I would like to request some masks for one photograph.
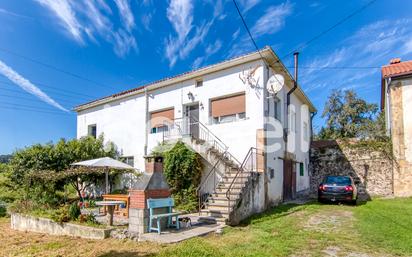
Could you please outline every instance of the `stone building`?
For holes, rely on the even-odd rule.
[[[390,64],[382,67],[381,94],[381,108],[385,113],[385,117],[387,133],[391,137],[393,145],[393,154],[398,165],[394,172],[394,196],[412,196],[412,116],[409,112],[412,108],[412,61],[403,62],[398,58],[390,60]]]

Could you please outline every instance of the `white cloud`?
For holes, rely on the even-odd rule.
[[[279,31],[284,27],[286,18],[292,13],[293,9],[293,5],[287,1],[279,5],[271,6],[266,9],[264,13],[254,24],[251,29],[252,35],[256,41],[261,37],[265,35],[270,35],[275,33]],[[232,38],[233,43],[231,49],[228,51],[227,58],[231,58],[239,55],[249,51],[256,50],[249,36],[245,32],[240,38],[240,28],[233,33]]]
[[[24,15],[23,15],[7,10],[3,8],[0,8],[0,13],[11,16],[21,18],[27,18],[31,19],[32,18]]]
[[[68,0],[35,0],[49,9],[58,17],[60,22],[62,26],[66,28],[76,41],[83,43],[82,32],[82,26],[79,22],[75,16],[75,13],[70,4]]]
[[[244,13],[248,13],[247,12],[258,4],[262,0],[240,0],[239,3],[242,9],[240,10]]]
[[[169,67],[173,67],[179,59],[182,60],[188,57],[191,52],[200,44],[203,42],[215,20],[216,19],[221,19],[221,13],[223,9],[223,5],[218,4],[214,5],[214,15],[211,20],[202,22],[201,24],[197,26],[193,24],[193,3],[189,0],[171,0],[167,10],[167,17],[177,35],[169,35],[165,42],[165,55],[169,62]],[[209,2],[212,4],[215,2]]]
[[[28,80],[19,74],[10,67],[0,60],[0,73],[6,77],[24,90],[29,93],[37,97],[41,100],[45,102],[54,107],[66,112],[68,112],[68,110],[63,107],[58,103],[42,91]]]
[[[222,41],[219,39],[213,43],[208,45],[205,50],[205,54],[201,56],[196,58],[192,65],[192,69],[196,69],[203,65],[206,60],[211,56],[217,53],[222,47]]]
[[[254,37],[258,37],[269,34],[273,34],[277,32],[284,27],[286,17],[290,15],[293,9],[293,5],[288,2],[286,2],[276,6],[272,6],[267,9],[262,17],[260,17],[252,28],[251,31]]]
[[[327,47],[339,49],[331,53],[325,53],[314,58],[306,64],[301,65],[317,68],[316,69],[306,70],[302,69],[301,79],[303,87],[310,92],[321,89],[340,88],[356,88],[357,90],[371,84],[368,81],[375,81],[374,84],[379,84],[380,68],[372,68],[377,67],[387,64],[389,60],[395,57],[402,57],[412,52],[412,19],[400,19],[396,20],[382,20],[363,26],[346,39],[338,41],[337,45]],[[329,69],[325,67],[336,67],[336,69]],[[357,67],[373,67],[371,68],[355,68]]]
[[[116,54],[121,57],[133,50],[137,50],[137,44],[132,31],[135,26],[134,18],[129,0],[115,0],[121,21],[121,25],[116,26],[111,20],[112,16],[112,9],[102,0],[86,0],[80,1],[58,0],[35,0],[40,4],[50,10],[56,17],[63,28],[68,31],[72,38],[81,44],[85,44],[87,38],[96,44],[101,38],[113,45],[113,49]]]
[[[116,4],[119,11],[119,14],[124,24],[128,31],[131,31],[135,26],[134,18],[130,5],[130,0],[114,0]]]

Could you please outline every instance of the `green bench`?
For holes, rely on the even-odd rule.
[[[167,226],[170,227],[174,227],[178,230],[180,229],[178,217],[180,213],[174,213],[172,212],[172,208],[174,205],[174,200],[171,198],[161,198],[157,199],[147,199],[147,205],[149,209],[149,223],[148,232],[157,231],[159,235],[161,233],[161,229],[160,220],[164,218],[167,218]],[[154,210],[159,208],[168,208],[168,213],[158,214],[154,214]],[[175,224],[172,224],[172,218],[175,217]],[[156,220],[157,226],[158,227],[154,227],[153,224]]]

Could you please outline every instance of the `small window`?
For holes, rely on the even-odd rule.
[[[305,141],[308,141],[309,137],[308,124],[307,122],[303,122],[303,137]]]
[[[121,157],[120,160],[125,163],[133,167],[134,167],[134,157],[132,156],[124,156],[126,157]]]
[[[279,122],[281,119],[281,102],[279,98],[275,98],[274,103],[274,118],[278,120]]]
[[[152,134],[165,132],[168,131],[168,126],[161,126],[157,127],[153,127],[151,130],[151,132]]]
[[[88,128],[88,136],[91,136],[95,138],[97,137],[97,128],[96,124],[92,124],[94,125],[89,125]]]
[[[289,124],[290,132],[295,132],[296,130],[296,114],[294,110],[290,110],[290,117]]]
[[[203,85],[203,80],[197,80],[195,84],[195,87],[202,87]]]
[[[304,176],[304,163],[300,163],[300,176]]]

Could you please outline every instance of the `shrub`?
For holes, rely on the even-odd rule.
[[[192,211],[197,209],[197,200],[196,189],[200,183],[203,166],[200,155],[190,149],[182,142],[178,142],[175,146],[164,154],[164,172],[166,180],[171,188],[172,194],[175,200],[177,209]]]
[[[51,219],[56,222],[62,223],[64,222],[68,222],[70,221],[69,210],[69,206],[67,205],[63,205],[65,206],[61,207],[54,212],[51,216]]]
[[[77,220],[78,218],[81,214],[81,212],[80,208],[76,202],[72,203],[69,207],[68,211],[68,215],[71,221],[72,220]]]
[[[0,202],[0,217],[5,217],[7,214],[7,210],[6,205]]]
[[[99,224],[95,217],[92,213],[88,213],[90,214],[81,214],[79,217],[79,222],[84,223],[90,224],[91,225],[95,225]]]

